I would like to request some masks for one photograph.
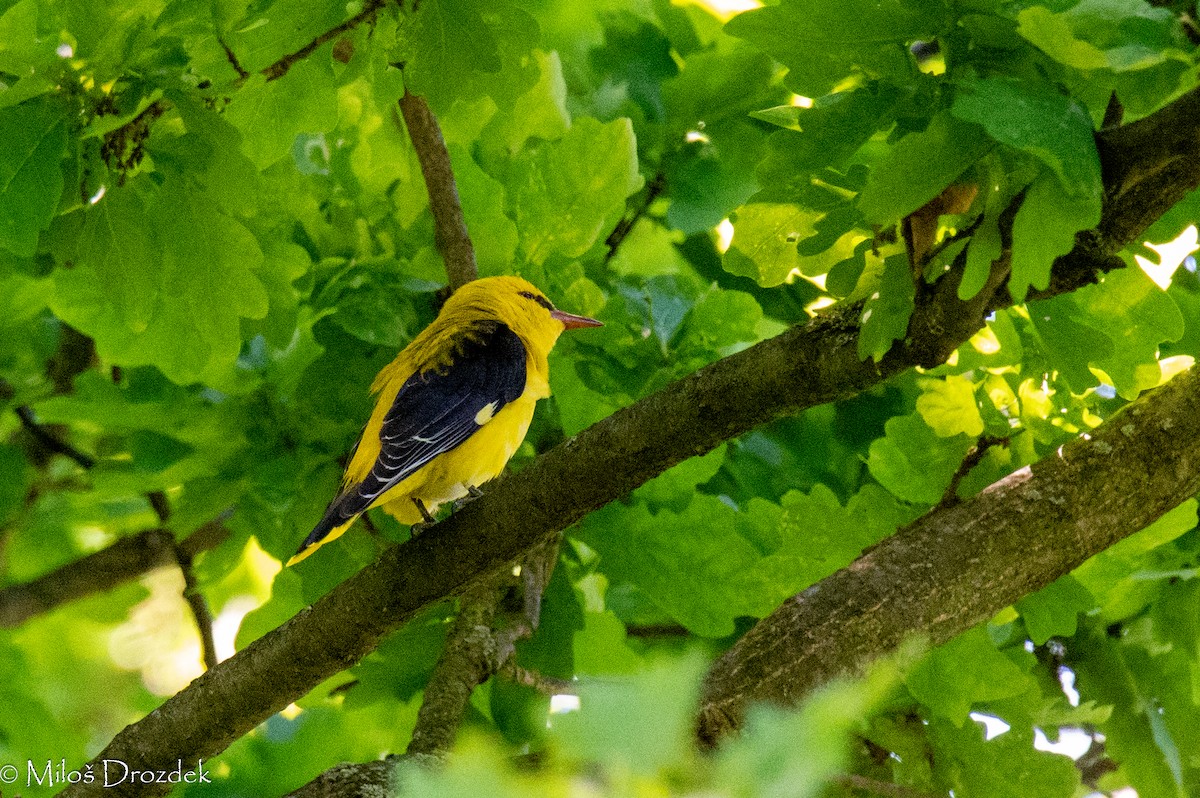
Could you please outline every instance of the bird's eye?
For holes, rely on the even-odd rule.
[[[554,311],[554,306],[544,297],[527,291],[523,291],[518,295],[533,301],[550,311]]]

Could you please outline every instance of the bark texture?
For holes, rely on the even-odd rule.
[[[857,673],[872,660],[897,648],[909,635],[923,634],[936,645],[983,621],[1024,596],[1043,587],[1121,539],[1140,530],[1200,490],[1200,369],[1194,368],[1128,406],[1090,434],[1061,447],[1052,455],[999,481],[966,502],[935,509],[863,555],[851,565],[792,598],[745,635],[711,669],[705,681],[699,729],[702,740],[710,744],[739,725],[748,701],[769,701],[790,705],[831,678]]]

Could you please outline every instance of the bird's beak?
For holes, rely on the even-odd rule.
[[[555,309],[550,312],[551,316],[563,323],[566,330],[585,327],[596,327],[603,326],[602,322],[591,318],[568,313]]]

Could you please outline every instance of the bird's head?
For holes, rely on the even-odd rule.
[[[549,348],[563,331],[576,328],[602,326],[597,320],[558,310],[539,289],[524,279],[513,276],[500,276],[479,279],[468,283],[458,289],[447,302],[447,311],[453,304],[469,312],[477,312],[504,323],[521,337],[542,342]]]

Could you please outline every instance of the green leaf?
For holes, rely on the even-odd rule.
[[[1018,601],[1016,607],[1023,619],[1027,631],[1035,645],[1040,646],[1055,636],[1070,637],[1076,633],[1079,614],[1090,611],[1095,605],[1095,600],[1090,591],[1071,575],[1065,575],[1041,590]]]
[[[955,795],[964,798],[1023,798],[1034,795],[1047,798],[1071,798],[1080,792],[1080,777],[1075,762],[1063,755],[1035,750],[1032,730],[1014,728],[990,740],[984,740],[983,729],[979,724],[971,723],[956,728],[948,723],[935,720],[930,725],[930,735],[935,747],[934,759],[943,778]]]
[[[10,6],[0,17],[0,72],[22,78],[15,86],[10,85],[0,91],[0,103],[7,104],[4,100],[7,94],[25,90],[22,84],[35,82],[48,89],[54,86],[43,78],[39,80],[31,73],[44,67],[47,62],[56,58],[54,38],[38,35],[39,6],[37,0],[22,0]]]
[[[237,56],[242,68],[252,74],[259,72],[285,56],[297,51],[345,20],[348,15],[346,0],[277,0],[240,6],[248,11],[247,15],[230,26],[226,41]]]
[[[905,683],[911,693],[933,713],[960,727],[967,721],[968,715],[976,704],[1015,696],[1037,688],[1032,678],[995,647],[983,627],[976,627],[934,650],[906,674]]]
[[[919,414],[892,417],[885,424],[886,436],[871,443],[867,464],[872,476],[897,497],[906,501],[931,505],[938,502],[972,444],[972,440],[963,435],[942,439],[924,422]]]
[[[982,434],[984,427],[975,396],[975,387],[971,380],[962,375],[950,375],[941,380],[920,380],[922,394],[916,399],[916,409],[928,426],[942,439],[964,434],[974,438]]]
[[[1169,9],[1152,7],[1145,3],[1125,3],[1118,0],[1083,0],[1059,14],[1044,6],[1034,6],[1021,10],[1017,16],[1019,34],[1059,63],[1084,71],[1106,69],[1117,71],[1143,70],[1160,65],[1169,59],[1181,57],[1178,47],[1177,23]]]
[[[988,214],[971,237],[968,247],[966,263],[958,291],[958,298],[965,301],[975,296],[984,287],[991,272],[992,264],[1002,255],[1002,240],[998,220],[993,214]]]
[[[697,493],[681,512],[605,508],[582,523],[578,537],[601,554],[601,570],[613,581],[630,581],[685,626],[702,636],[721,637],[734,632],[734,620],[741,616],[763,617],[787,597],[851,562],[866,547],[890,534],[911,515],[879,488],[865,488],[843,508],[829,488],[817,484],[809,494],[790,492],[780,506],[754,498],[742,512],[714,497]],[[653,489],[653,497],[666,488],[661,485]],[[688,531],[705,528],[703,537]]]
[[[518,152],[531,137],[554,141],[566,134],[570,126],[570,115],[567,110],[567,89],[559,53],[535,50],[533,56],[540,70],[538,81],[512,104],[500,107],[479,136],[485,147],[501,146],[509,152]]]
[[[801,268],[802,259],[797,250],[797,242],[816,234],[815,224],[823,215],[790,203],[752,202],[739,208],[733,218],[735,232],[730,247],[724,255],[723,267],[731,273],[748,277],[764,287],[776,287]]]
[[[898,100],[896,90],[888,84],[873,84],[851,91],[839,92],[818,98],[810,109],[790,107],[789,118],[794,120],[798,130],[777,131],[768,139],[768,152],[758,168],[758,179],[766,186],[787,186],[798,174],[826,167],[840,168],[882,127],[890,120]]]
[[[507,274],[513,261],[518,242],[518,232],[515,224],[506,214],[504,209],[506,197],[504,186],[484,172],[466,150],[456,145],[450,145],[449,151],[465,219],[475,247],[478,266],[482,275]]]
[[[858,357],[865,360],[868,356],[878,362],[888,353],[894,340],[902,340],[907,334],[909,321],[915,305],[915,285],[906,254],[900,253],[886,257],[878,288],[866,298],[861,319],[861,329],[857,345]]]
[[[586,117],[575,120],[568,134],[558,141],[547,142],[516,160],[507,184],[522,246],[530,261],[539,265],[555,254],[573,258],[582,255],[603,237],[624,211],[625,199],[641,187],[634,134],[628,120],[619,119],[606,124]]]
[[[472,98],[484,93],[500,94],[496,100],[508,99],[504,94],[522,93],[537,80],[537,64],[526,58],[527,54],[537,43],[538,29],[536,22],[524,9],[507,2],[484,3],[479,0],[431,0],[421,3],[402,32],[405,41],[396,60],[405,63],[404,76],[408,89],[426,98],[436,112],[448,111],[455,100]],[[525,74],[516,80],[505,80],[501,74],[510,64],[521,64]],[[483,77],[495,78],[492,82],[480,81]]]
[[[1163,372],[1158,360],[1160,347],[1165,343],[1179,340],[1185,332],[1185,318],[1174,300],[1139,269],[1128,268],[1118,270],[1104,277],[1104,291],[1091,286],[1071,294],[1071,299],[1088,319],[1091,326],[1105,331],[1114,342],[1113,348],[1094,351],[1091,362],[1106,373],[1122,398],[1133,400],[1143,391],[1158,385],[1163,380]]]
[[[1023,300],[1030,286],[1041,291],[1048,286],[1052,266],[1055,259],[1074,248],[1075,235],[1078,231],[1094,228],[1100,221],[1101,206],[1099,194],[1082,196],[1069,194],[1059,179],[1044,171],[1030,186],[1013,222],[1012,271],[1008,289],[1017,301]]]
[[[714,287],[700,298],[693,307],[686,322],[687,342],[693,344],[701,340],[705,349],[716,355],[726,348],[757,339],[757,327],[763,316],[761,307],[752,295],[740,291],[721,290]]]
[[[322,65],[318,59],[309,58],[301,61],[290,69],[282,78],[270,81],[260,74],[253,75],[234,96],[224,114],[225,118],[243,133],[242,150],[259,169],[263,169],[289,153],[297,135],[301,133],[331,132],[338,122],[337,87],[332,71],[327,63]]]
[[[1107,56],[1100,48],[1075,36],[1067,17],[1042,6],[1032,6],[1021,11],[1018,15],[1019,27],[1017,32],[1060,63],[1082,70],[1102,69],[1109,65]]]
[[[1090,325],[1090,320],[1080,310],[1071,297],[1060,296],[1031,304],[1030,320],[1040,339],[1044,350],[1054,367],[1060,371],[1065,381],[1073,391],[1082,392],[1099,384],[1099,380],[1088,367],[1094,358],[1103,358],[1113,354],[1116,345],[1107,334]]]
[[[963,121],[943,110],[935,115],[923,131],[909,134],[896,143],[882,161],[872,168],[868,182],[859,196],[858,207],[868,222],[880,224],[891,223],[917,210],[936,197],[969,167],[986,154],[995,144],[977,124]]]
[[[1090,115],[1080,103],[1040,83],[1027,83],[1004,77],[994,77],[963,82],[950,111],[958,118],[981,125],[993,139],[1034,155],[1053,171],[1069,195],[1097,199],[1101,189],[1099,155],[1095,143]]]
[[[1071,664],[1076,674],[1076,687],[1084,694],[1114,708],[1107,722],[1098,727],[1105,737],[1106,750],[1120,768],[1117,775],[1124,778],[1140,795],[1184,797],[1187,793],[1182,789],[1177,768],[1178,750],[1165,751],[1156,738],[1154,726],[1163,723],[1151,697],[1143,695],[1121,645],[1101,632],[1093,631],[1079,639],[1080,651],[1087,653]],[[1169,744],[1169,737],[1162,741]]]
[[[1154,597],[1154,581],[1144,578],[1148,563],[1153,563],[1156,550],[1164,551],[1168,557],[1174,553],[1170,544],[1197,526],[1197,501],[1190,498],[1168,512],[1146,528],[1118,542],[1108,549],[1084,562],[1072,575],[1095,596],[1105,622],[1109,623],[1120,620],[1141,611]]]
[[[934,3],[924,2],[903,3],[898,0],[853,0],[849,2],[786,0],[780,4],[748,11],[733,18],[726,26],[727,33],[749,40],[789,68],[788,83],[797,92],[812,97],[828,94],[844,77],[857,73],[872,77],[903,75],[911,66],[904,44],[929,37],[940,27],[942,9]]]
[[[202,379],[229,385],[241,343],[239,318],[263,318],[269,307],[266,290],[254,274],[264,258],[254,237],[244,226],[179,188],[167,187],[150,213],[150,223],[164,243],[160,290],[155,300],[156,309],[144,330],[132,331],[111,299],[111,287],[94,268],[85,265],[55,271],[56,296],[52,304],[55,313],[94,338],[101,356],[126,366],[156,365],[173,380],[183,384]]]
[[[64,186],[64,177],[60,162],[66,151],[68,131],[66,109],[55,98],[38,98],[13,107],[0,109],[0,149],[5,155],[0,161],[0,245],[23,257],[32,256],[36,250],[39,232],[47,229],[57,210]]]
[[[695,754],[692,742],[695,706],[698,699],[699,678],[705,667],[704,658],[694,655],[673,662],[667,661],[627,678],[584,679],[578,685],[581,710],[554,717],[550,724],[551,736],[562,755],[578,761],[598,762],[644,775],[679,766]]]
[[[79,238],[79,263],[93,268],[98,278],[110,291],[118,317],[131,332],[140,333],[146,330],[158,304],[163,287],[162,246],[155,236],[155,228],[147,214],[142,199],[135,191],[125,188],[114,188],[106,193],[102,200],[84,211],[84,226]]]

